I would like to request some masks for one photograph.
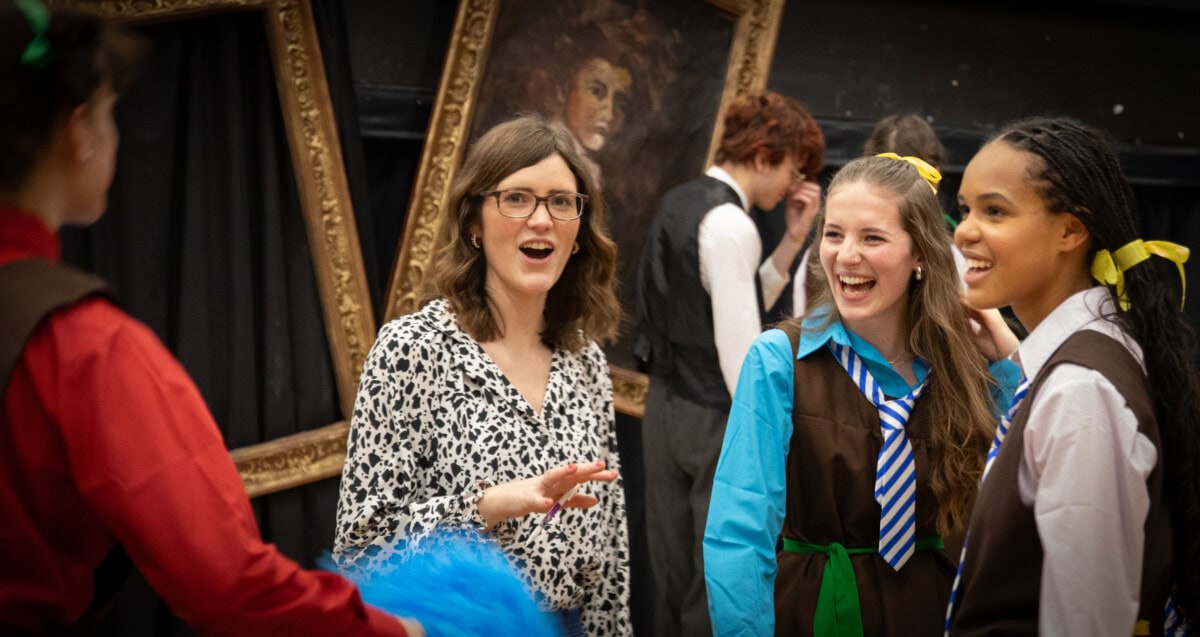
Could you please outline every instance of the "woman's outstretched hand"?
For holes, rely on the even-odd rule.
[[[550,469],[540,476],[499,484],[485,490],[477,505],[489,531],[499,522],[533,513],[546,513],[556,501],[576,486],[588,482],[610,482],[617,478],[617,472],[605,469],[606,463],[602,461],[574,463]],[[598,498],[578,492],[563,504],[564,508],[587,508],[598,504]]]

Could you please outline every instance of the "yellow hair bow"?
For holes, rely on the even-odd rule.
[[[913,156],[901,156],[893,152],[887,152],[874,155],[877,157],[883,157],[906,162],[910,164],[916,168],[921,176],[930,186],[935,195],[938,192],[937,187],[942,179],[940,172],[930,164],[921,158]]]
[[[1174,262],[1178,266],[1183,292],[1183,300],[1186,300],[1186,280],[1183,264],[1189,259],[1190,251],[1188,247],[1165,241],[1143,241],[1137,238],[1111,253],[1107,250],[1100,250],[1095,256],[1092,264],[1091,273],[1096,280],[1107,285],[1115,286],[1122,310],[1129,310],[1130,304],[1125,287],[1124,272],[1147,259],[1153,254]]]

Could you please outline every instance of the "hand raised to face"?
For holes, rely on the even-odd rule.
[[[785,213],[788,237],[794,241],[801,242],[807,237],[820,206],[821,189],[815,182],[807,181],[793,183],[786,197],[787,204]]]

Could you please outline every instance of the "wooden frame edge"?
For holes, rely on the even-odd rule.
[[[344,460],[347,431],[361,370],[374,339],[376,329],[352,204],[310,0],[49,0],[51,6],[92,12],[109,19],[136,24],[156,23],[237,11],[261,11],[288,141],[318,289],[343,420],[326,427],[231,451],[251,498],[337,475]]]
[[[309,0],[276,0],[267,7],[266,26],[275,67],[275,75],[307,229],[337,384],[343,419],[351,416],[363,365],[376,334],[376,329],[357,229],[334,115],[311,7]]]
[[[340,475],[345,459],[349,423],[344,420],[322,428],[276,439],[268,442],[241,448],[231,451],[231,456],[238,469],[249,497],[254,498]]]
[[[441,216],[449,198],[449,192],[465,149],[470,119],[498,14],[499,0],[460,0],[439,86],[405,223],[405,228],[393,267],[387,291],[383,321],[417,310],[421,292],[433,261],[435,245],[441,226]]]

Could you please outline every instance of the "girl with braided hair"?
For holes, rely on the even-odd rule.
[[[962,220],[954,236],[968,263],[966,300],[976,308],[1010,306],[1030,333],[1013,356],[1028,379],[996,435],[1003,442],[987,468],[972,517],[957,590],[946,623],[951,634],[1170,635],[1200,606],[1200,478],[1195,470],[1200,461],[1200,385],[1196,337],[1183,312],[1182,264],[1188,249],[1167,242],[1139,240],[1133,195],[1107,135],[1073,120],[1037,118],[1015,122],[982,148],[967,166],[958,199]]]

